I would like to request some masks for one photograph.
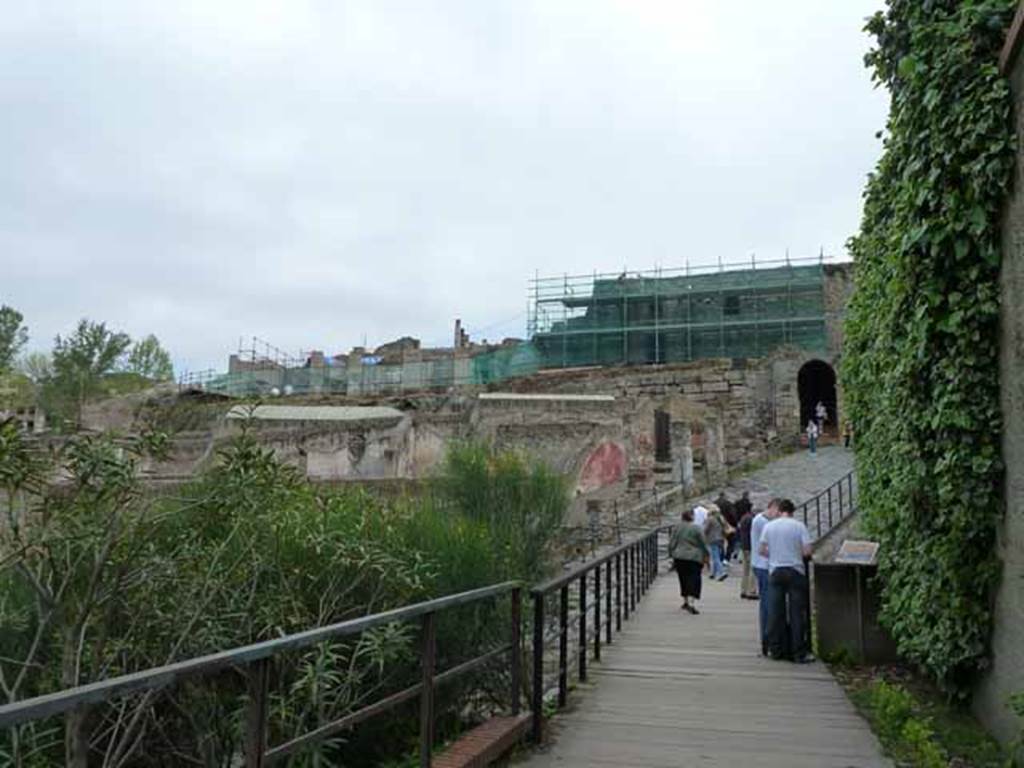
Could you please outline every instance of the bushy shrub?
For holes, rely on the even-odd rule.
[[[880,681],[874,683],[870,691],[869,701],[875,726],[882,741],[897,757],[910,760],[912,765],[922,768],[946,768],[948,763],[941,748],[934,742],[934,733],[928,720],[915,715],[916,700],[903,687]]]
[[[548,538],[560,522],[568,500],[564,480],[520,455],[502,455],[479,445],[457,446],[426,494],[388,502],[356,489],[317,489],[246,432],[229,442],[208,472],[176,494],[152,498],[140,492],[136,453],[165,445],[156,434],[127,449],[108,438],[71,438],[58,459],[68,479],[57,487],[47,483],[49,464],[12,428],[0,428],[0,481],[6,491],[7,524],[0,526],[0,662],[5,698],[11,701],[513,578],[532,579],[544,575]],[[43,727],[0,734],[0,754],[36,754],[60,762],[105,752],[108,764],[177,765],[184,757],[207,765],[228,764],[237,757],[243,717],[244,683],[238,676],[219,676],[75,713],[65,719],[66,748]],[[272,742],[293,737],[417,680],[416,625],[394,625],[278,658],[272,683]],[[508,637],[508,605],[495,602],[444,613],[437,628],[443,666],[457,663]],[[399,716],[359,729],[344,764],[352,765],[402,751],[415,738],[416,718]],[[312,753],[322,765],[335,764],[346,745],[337,739]],[[460,714],[444,697],[438,702],[441,720]]]

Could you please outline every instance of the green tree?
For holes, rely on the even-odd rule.
[[[96,393],[104,376],[114,370],[131,343],[131,339],[127,334],[109,330],[104,323],[95,323],[82,318],[73,334],[65,339],[57,335],[53,355],[53,366],[54,374],[52,382],[58,396],[71,409],[65,408],[65,416],[72,415],[76,423],[80,420],[82,406],[86,399]]]
[[[19,359],[17,367],[20,372],[30,379],[37,385],[41,385],[53,377],[53,363],[49,354],[41,352],[30,352]]]
[[[127,371],[140,375],[151,380],[162,381],[173,379],[173,367],[169,354],[163,348],[155,335],[151,334],[133,345],[128,355],[125,367]]]
[[[23,324],[23,315],[12,307],[4,305],[0,307],[0,372],[11,368],[17,355],[28,340],[28,330]]]

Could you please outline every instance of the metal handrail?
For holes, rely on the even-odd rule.
[[[813,504],[816,518],[815,541],[821,540],[843,521],[856,511],[854,478],[855,480],[855,469],[851,471],[811,498],[804,502],[799,506],[805,526],[810,527],[810,509]],[[827,528],[822,529],[822,499],[826,499],[826,507],[824,511],[827,516],[828,524]],[[837,499],[838,510],[833,503],[833,498]],[[842,493],[845,484],[847,490],[846,494]]]
[[[436,685],[472,670],[503,653],[510,653],[512,678],[512,713],[519,714],[521,605],[521,584],[515,581],[508,581],[334,624],[97,682],[0,706],[0,728],[9,728],[29,721],[66,713],[84,706],[100,703],[136,692],[155,691],[168,687],[187,677],[209,675],[221,670],[244,665],[248,667],[250,694],[245,740],[246,768],[261,767],[361,720],[388,710],[417,695],[421,696],[421,765],[429,765],[433,739],[433,691]],[[266,742],[267,694],[269,662],[280,653],[306,648],[324,641],[355,635],[383,625],[417,618],[422,619],[424,636],[421,652],[423,679],[420,684],[321,727],[290,742],[268,749]],[[445,672],[435,674],[434,663],[436,656],[434,618],[438,612],[506,594],[512,595],[511,643],[484,653]]]
[[[613,548],[607,552],[560,575],[532,587],[529,592],[533,601],[532,716],[532,736],[538,742],[543,734],[545,686],[544,671],[545,650],[549,635],[545,632],[548,597],[558,592],[558,620],[558,658],[557,705],[562,708],[567,702],[569,683],[570,587],[577,583],[576,642],[578,649],[572,658],[577,667],[577,677],[582,682],[587,680],[588,651],[592,650],[594,660],[601,660],[602,638],[605,644],[613,643],[613,634],[621,629],[656,577],[658,569],[658,538],[664,527],[657,527],[634,539]]]

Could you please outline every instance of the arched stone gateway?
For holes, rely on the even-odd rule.
[[[838,418],[836,380],[836,374],[832,366],[821,360],[815,359],[803,364],[798,373],[798,392],[800,403],[800,419],[801,429],[806,428],[807,422],[814,418],[817,403],[821,402],[825,405],[828,414],[823,431],[829,434],[838,434]]]

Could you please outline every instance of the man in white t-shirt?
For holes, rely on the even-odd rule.
[[[770,594],[768,617],[768,649],[771,656],[776,659],[790,656],[796,663],[807,663],[814,660],[809,651],[805,634],[808,603],[808,584],[805,560],[811,557],[811,538],[805,525],[792,517],[796,508],[787,498],[777,504],[781,515],[764,527],[760,539],[759,552],[768,559]]]
[[[694,523],[703,530],[704,523],[706,522],[708,511],[704,506],[698,504],[693,509]]]
[[[772,499],[765,510],[756,515],[751,524],[751,565],[758,585],[759,607],[759,626],[761,642],[761,652],[763,656],[768,656],[768,634],[770,595],[769,568],[768,558],[760,553],[760,544],[763,531],[766,526],[779,515],[778,506],[780,499]]]

